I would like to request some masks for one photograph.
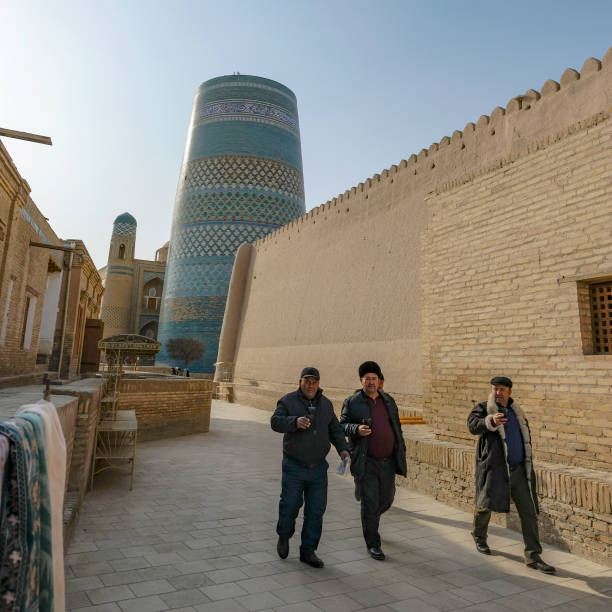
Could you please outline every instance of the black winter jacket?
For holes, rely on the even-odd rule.
[[[365,473],[369,441],[368,436],[359,436],[358,431],[359,425],[363,424],[363,418],[371,419],[371,403],[361,388],[344,400],[341,413],[340,424],[349,440],[351,457],[351,473],[358,478],[362,478]],[[395,436],[394,452],[396,461],[396,473],[405,477],[407,473],[406,452],[405,442],[403,438],[397,405],[394,400],[389,394],[379,391],[385,404]]]
[[[326,457],[330,449],[330,441],[339,453],[349,449],[331,403],[322,393],[320,388],[312,400],[308,400],[299,389],[286,395],[279,400],[275,411],[271,418],[271,426],[274,431],[284,433],[283,446],[283,456],[291,459],[305,466],[314,466],[320,464]],[[310,416],[312,423],[308,429],[297,429],[297,418],[302,416]],[[309,405],[313,409],[314,415],[307,414]]]
[[[467,417],[468,430],[473,434],[479,436],[476,451],[475,478],[475,506],[497,512],[509,512],[510,506],[510,481],[509,468],[507,462],[507,449],[504,425],[494,426],[492,420],[493,415],[500,411],[491,394],[487,402],[478,403]],[[533,469],[531,439],[528,422],[523,411],[515,401],[511,405],[516,415],[520,426],[524,444],[525,454],[525,466],[528,484],[536,513],[539,513],[535,473]]]

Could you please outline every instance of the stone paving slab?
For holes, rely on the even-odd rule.
[[[270,430],[268,412],[233,404],[214,402],[210,433],[139,443],[134,490],[129,492],[127,476],[109,470],[96,479],[94,490],[87,495],[66,559],[67,601],[69,610],[107,612],[240,612],[249,611],[306,612],[368,610],[372,612],[554,610],[560,612],[612,610],[612,570],[546,545],[543,557],[559,569],[554,577],[527,568],[522,561],[522,541],[518,533],[492,525],[489,541],[494,553],[489,557],[476,553],[469,531],[472,516],[407,489],[398,489],[395,505],[380,521],[386,562],[370,560],[362,538],[358,503],[354,500],[352,479],[333,473],[338,460],[334,449],[330,452],[329,499],[319,553],[326,563],[325,569],[316,570],[298,562],[299,534],[293,537],[288,560],[277,558],[275,528],[280,487],[282,436]]]

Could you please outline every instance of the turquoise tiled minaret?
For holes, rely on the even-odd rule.
[[[174,364],[166,353],[165,343],[173,337],[193,337],[205,341],[205,352],[201,360],[189,366],[195,372],[213,372],[229,283],[235,254],[241,243],[254,241],[305,213],[301,149],[296,98],[292,91],[278,82],[256,76],[232,75],[207,80],[199,88],[195,97],[176,197],[158,335],[162,348],[156,360],[158,364]]]

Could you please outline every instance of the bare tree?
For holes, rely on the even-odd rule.
[[[205,347],[205,343],[202,341],[194,338],[186,337],[177,337],[169,340],[166,346],[167,352],[171,359],[184,362],[186,369],[190,365],[188,364],[199,359],[203,354]]]

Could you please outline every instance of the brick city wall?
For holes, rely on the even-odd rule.
[[[544,538],[604,561],[609,559],[609,536],[600,529],[609,513],[603,505],[594,510],[569,500],[568,491],[551,485],[558,478],[581,491],[583,480],[607,487],[612,464],[611,355],[589,355],[586,285],[592,279],[612,280],[612,118],[612,48],[601,60],[588,58],[579,72],[568,68],[557,82],[549,79],[539,91],[531,89],[418,153],[349,190],[254,244],[238,309],[228,301],[227,311],[239,312],[234,352],[222,359],[234,367],[234,399],[273,408],[274,398],[296,386],[300,368],[311,364],[320,367],[323,387],[332,397],[342,397],[358,386],[356,368],[365,358],[378,360],[385,374],[385,389],[397,397],[401,408],[421,411],[433,430],[433,439],[420,441],[421,451],[412,468],[437,475],[426,492],[447,497],[449,502],[471,505],[473,485],[468,469],[449,461],[430,467],[425,455],[437,455],[439,445],[455,443],[471,458],[475,439],[467,433],[466,417],[474,401],[486,400],[491,376],[502,372],[515,380],[515,398],[524,408],[531,423],[536,467],[551,486],[544,494]],[[576,470],[594,470],[595,478],[573,480]]]
[[[473,440],[465,426],[466,409],[473,400],[484,401],[489,390],[482,384],[494,373],[503,373],[516,381],[514,395],[529,417],[538,460],[610,471],[612,467],[612,418],[611,355],[584,355],[576,281],[565,282],[565,278],[579,275],[598,277],[612,274],[612,235],[610,231],[612,192],[612,117],[603,112],[569,126],[560,133],[535,144],[533,151],[521,158],[504,160],[498,169],[448,189],[442,187],[430,201],[429,221],[423,238],[424,320],[428,337],[428,413],[439,439],[454,441]]]
[[[143,441],[191,434],[209,431],[212,390],[212,381],[208,380],[183,378],[171,378],[159,380],[151,379],[123,379],[119,383],[119,410],[135,410],[138,423],[138,440]]]

